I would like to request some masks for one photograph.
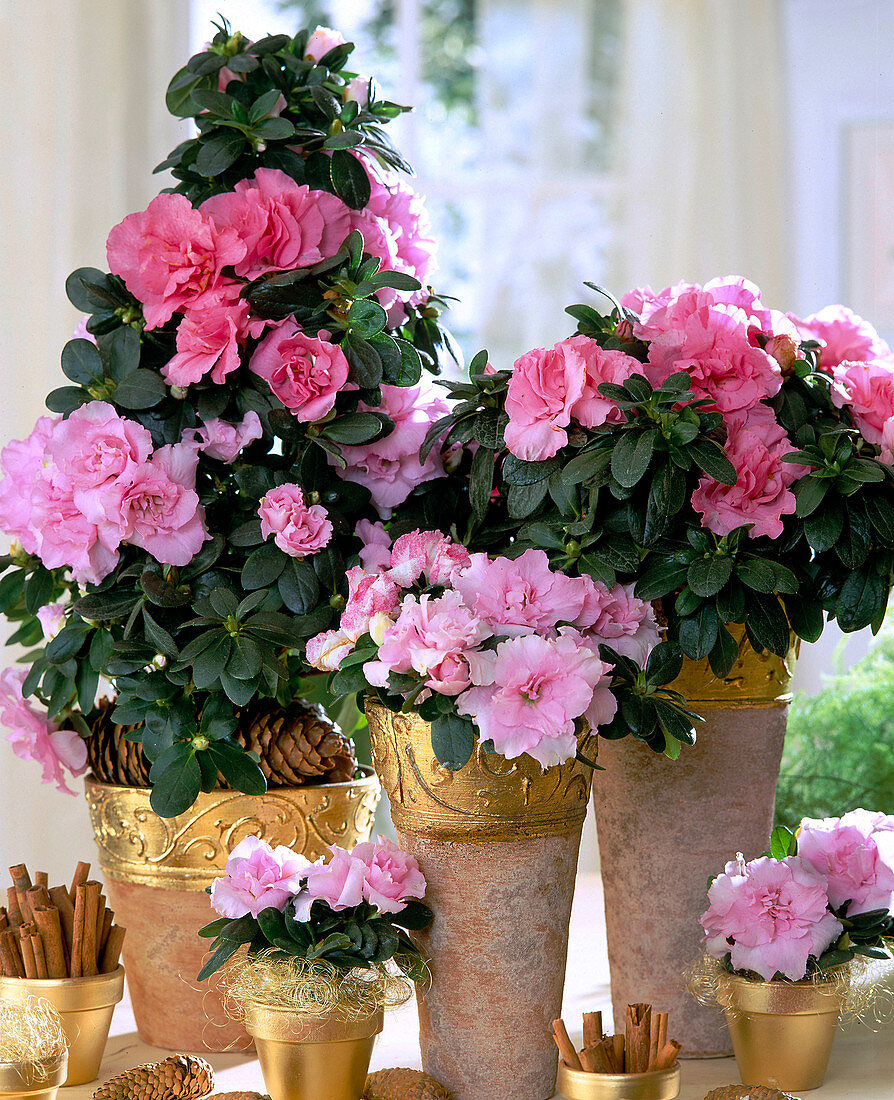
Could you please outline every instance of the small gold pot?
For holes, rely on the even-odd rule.
[[[718,981],[718,1000],[724,1007],[740,1075],[745,1085],[761,1085],[785,1091],[805,1091],[819,1087],[823,1082],[842,1006],[843,995],[838,983],[807,982],[799,983],[754,981],[733,975],[722,975]]]
[[[30,979],[0,977],[0,999],[12,1001],[24,1000],[29,995],[50,1002],[59,1014],[69,1047],[67,1073],[64,1082],[66,1086],[86,1084],[97,1078],[108,1036],[115,1005],[123,998],[124,984],[124,968],[120,965],[113,973],[72,979]]]
[[[360,1100],[364,1089],[375,1040],[383,1026],[383,1010],[379,1010],[369,1017],[348,1021],[307,1016],[293,1009],[248,1002],[245,1006],[245,1027],[254,1040],[266,1087],[272,1100]]]
[[[557,1086],[559,1093],[568,1100],[673,1100],[679,1095],[681,1075],[679,1063],[668,1069],[634,1074],[614,1074],[581,1072],[569,1068],[560,1060],[558,1073]]]
[[[0,1099],[5,1100],[55,1100],[58,1089],[65,1082],[68,1066],[68,1051],[61,1055],[32,1064],[14,1063],[0,1063]]]

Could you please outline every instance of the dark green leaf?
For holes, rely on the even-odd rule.
[[[628,431],[621,436],[612,453],[611,464],[612,475],[618,483],[626,488],[634,486],[642,479],[649,465],[658,433],[652,429],[645,431]]]
[[[766,649],[784,658],[788,651],[790,639],[790,628],[781,604],[775,596],[755,593],[750,597],[748,611],[745,618],[746,632],[754,648],[759,651]]]
[[[810,515],[820,504],[831,486],[831,482],[828,478],[824,478],[808,475],[797,482],[793,488],[793,492],[796,498],[796,513],[798,517],[804,518]]]
[[[687,575],[687,580],[690,587],[699,597],[708,598],[717,594],[726,584],[732,575],[733,567],[733,561],[729,556],[696,559],[689,567]]]
[[[209,137],[201,139],[199,150],[195,163],[196,172],[207,177],[214,177],[219,175],[236,162],[246,147],[246,140],[244,134],[237,130],[228,128],[216,131]]]
[[[83,339],[73,339],[64,346],[61,359],[62,370],[69,379],[81,386],[88,386],[103,377],[103,366],[97,347],[90,341]]]
[[[482,518],[486,515],[490,503],[495,465],[495,451],[480,445],[473,458],[469,478],[469,499],[473,512],[477,517]]]
[[[340,444],[353,445],[364,443],[374,438],[382,429],[382,421],[372,413],[366,412],[356,412],[341,417],[326,424],[324,431],[327,437]]]
[[[721,624],[718,629],[717,639],[714,646],[709,654],[709,661],[711,669],[718,678],[722,678],[728,675],[738,656],[739,648],[731,633]]]
[[[312,565],[307,560],[291,559],[279,579],[279,592],[289,610],[300,615],[308,614],[313,608],[319,598],[320,590],[319,583]]]
[[[114,619],[125,618],[139,601],[133,592],[118,592],[111,590],[107,592],[98,592],[83,597],[75,602],[74,609],[85,619],[95,621],[105,621]]]
[[[371,192],[370,180],[363,165],[356,157],[346,150],[336,150],[332,153],[330,172],[336,195],[352,209],[359,210],[364,208],[370,200]]]
[[[244,588],[250,591],[257,589],[269,587],[279,578],[286,566],[289,559],[273,542],[268,542],[251,553],[246,560],[241,573],[241,581]]]
[[[165,383],[161,376],[153,371],[141,368],[133,371],[124,377],[115,390],[113,397],[115,403],[128,410],[140,410],[153,407],[163,400],[166,394]]]
[[[231,787],[244,793],[257,796],[266,793],[267,783],[255,756],[230,741],[212,741],[207,751],[219,770]]]
[[[201,771],[194,755],[190,753],[174,760],[156,776],[150,797],[151,809],[161,817],[173,817],[188,810],[194,803],[200,791],[201,783]]]
[[[702,438],[691,443],[685,451],[708,476],[721,483],[731,486],[736,484],[736,473],[735,468],[718,443],[713,440]]]
[[[435,756],[439,763],[450,771],[458,771],[468,763],[474,751],[476,738],[476,729],[470,720],[456,714],[449,713],[440,716],[431,722],[432,748]]]
[[[45,401],[46,407],[52,412],[67,415],[91,399],[89,393],[80,387],[60,387],[50,392]]]
[[[841,629],[847,633],[869,626],[885,607],[888,596],[888,590],[884,579],[874,572],[858,568],[850,573],[842,586],[836,606],[836,618]]]
[[[719,619],[715,608],[711,605],[703,605],[697,614],[680,621],[678,635],[680,644],[686,655],[695,660],[703,659],[709,655],[716,642],[719,626]]]
[[[83,313],[91,314],[102,308],[107,304],[103,298],[99,298],[90,288],[91,283],[100,286],[105,286],[107,277],[106,273],[92,267],[83,267],[77,269],[70,274],[66,280],[65,287],[66,295],[75,308]]]

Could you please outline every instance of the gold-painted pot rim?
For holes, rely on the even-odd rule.
[[[384,1025],[384,1009],[378,1008],[369,1015],[355,1019],[345,1019],[340,1015],[319,1016],[301,1012],[288,1007],[268,1005],[258,1001],[249,1001],[244,1004],[245,1028],[255,1038],[272,1041],[298,1043],[322,1043],[345,1042],[367,1039],[380,1033]]]
[[[0,1095],[11,1093],[43,1093],[61,1087],[66,1080],[68,1063],[68,1051],[60,1055],[40,1060],[33,1064],[0,1062]]]
[[[634,1074],[615,1074],[582,1072],[571,1069],[560,1060],[557,1079],[557,1090],[568,1100],[672,1100],[680,1094],[681,1071],[678,1062],[668,1069]]]
[[[124,992],[125,971],[123,965],[119,965],[114,972],[77,978],[43,979],[0,977],[0,996],[18,995],[23,998],[28,995],[49,998],[56,1010],[61,1013],[72,1013],[95,1010],[116,1004],[122,1000]]]
[[[839,981],[760,981],[733,974],[720,974],[717,980],[721,1003],[731,1012],[755,1015],[814,1015],[840,1013],[845,996]]]

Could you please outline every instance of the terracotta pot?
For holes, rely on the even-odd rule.
[[[455,1100],[545,1100],[554,1094],[557,1058],[550,1023],[560,1015],[570,914],[581,829],[589,797],[591,770],[575,762],[545,770],[527,755],[512,761],[477,750],[467,765],[456,773],[446,770],[433,757],[429,724],[413,713],[397,715],[370,699],[367,709],[374,763],[391,801],[392,817],[404,848],[416,856],[428,883],[425,902],[435,911],[431,926],[414,937],[430,963],[431,985],[417,989],[423,1069],[446,1086]]]
[[[86,794],[110,904],[120,925],[127,929],[123,953],[138,1032],[146,1043],[183,1052],[221,1051],[251,1046],[247,1032],[226,1012],[220,979],[196,983],[209,942],[198,938],[197,931],[215,917],[205,890],[224,871],[228,852],[247,835],[257,835],[274,845],[287,845],[314,861],[334,842],[349,847],[369,838],[380,791],[378,780],[371,773],[351,782],[275,789],[260,797],[227,790],[201,794],[190,811],[171,819],[159,818],[149,807],[149,790],[100,784],[88,776]]]
[[[729,1037],[720,1012],[699,1006],[686,992],[685,970],[700,956],[702,930],[697,920],[707,906],[706,885],[739,850],[750,860],[767,849],[773,822],[776,789],[784,741],[794,649],[785,661],[768,653],[756,654],[746,642],[729,676],[718,680],[706,661],[688,662],[673,686],[706,721],[697,725],[697,745],[684,748],[675,762],[630,739],[599,742],[599,763],[607,770],[597,772],[593,787],[603,880],[614,1019],[624,1021],[627,1003],[647,1002],[670,1015],[672,1036],[683,1044],[682,1057],[716,1057],[731,1054]]]
[[[817,1088],[822,1085],[839,1020],[844,995],[839,982],[815,982],[754,981],[734,975],[722,975],[718,981],[718,1000],[724,1007],[740,1074],[744,1084],[799,1092]]]

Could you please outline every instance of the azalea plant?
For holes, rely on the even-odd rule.
[[[200,930],[200,935],[213,940],[211,954],[197,978],[202,981],[218,970],[246,944],[249,956],[326,962],[341,971],[382,966],[392,960],[407,977],[420,981],[427,973],[422,956],[407,932],[427,927],[433,915],[422,902],[427,885],[415,859],[386,838],[359,844],[350,852],[333,844],[330,857],[313,863],[285,846],[272,847],[260,838],[247,837],[230,853],[225,874],[209,888],[212,907],[221,917]]]
[[[656,603],[667,635],[690,659],[707,659],[717,676],[727,675],[740,650],[729,624],[743,624],[747,645],[785,656],[793,635],[815,642],[828,615],[846,632],[882,624],[894,569],[894,355],[869,325],[841,306],[802,319],[765,307],[757,287],[740,277],[700,285],[680,284],[655,293],[647,288],[630,292],[605,315],[587,304],[568,308],[579,330],[551,348],[538,348],[522,356],[511,371],[493,369],[483,352],[473,361],[468,382],[448,383],[451,413],[432,427],[422,454],[443,440],[466,449],[467,504],[459,536],[470,549],[515,555],[540,547],[557,570],[590,578],[607,587],[633,584],[636,597]],[[617,721],[660,751],[665,746],[656,711],[648,696],[627,706]]]
[[[730,970],[751,978],[797,981],[861,957],[888,959],[894,931],[894,817],[857,808],[839,818],[804,819],[795,834],[781,826],[774,830],[769,854],[746,863],[740,853],[713,881],[708,890],[709,907],[699,920],[705,930],[705,950]]]
[[[417,453],[430,424],[447,411],[421,372],[435,372],[450,340],[439,326],[440,302],[427,283],[434,267],[434,248],[423,203],[393,171],[407,168],[383,129],[404,108],[380,98],[373,82],[348,68],[352,45],[325,28],[251,42],[222,23],[209,46],[173,78],[168,107],[199,130],[164,162],[178,183],[112,229],[107,246],[109,272],[81,267],[66,282],[69,299],[89,316],[61,354],[69,384],[48,395],[49,410],[27,439],[7,445],[0,460],[0,525],[16,540],[1,564],[0,611],[18,626],[10,641],[31,647],[24,669],[4,674],[0,691],[17,752],[42,761],[45,781],[81,772],[100,678],[111,682],[117,695],[112,721],[130,726],[152,766],[152,806],[162,816],[181,812],[222,777],[237,789],[260,794],[266,785],[256,758],[234,739],[242,713],[264,701],[284,706],[298,694],[305,642],[335,619],[348,597],[346,565],[364,545],[358,534],[445,470],[437,448],[421,463]]]
[[[478,744],[509,759],[528,753],[545,768],[576,758],[592,764],[578,749],[580,734],[606,728],[635,695],[634,685],[645,682],[670,755],[692,739],[692,715],[681,707],[681,697],[661,686],[678,675],[682,660],[676,647],[661,644],[652,608],[619,584],[609,589],[586,575],[571,578],[554,569],[543,550],[531,548],[515,558],[474,553],[436,531],[415,531],[399,536],[391,547],[387,533],[379,529],[361,553],[363,564],[349,571],[350,595],[337,628],[312,637],[307,646],[308,660],[320,669],[333,670],[332,693],[369,692],[394,711],[414,709],[431,724],[432,748],[439,763],[453,771],[465,766]]]

